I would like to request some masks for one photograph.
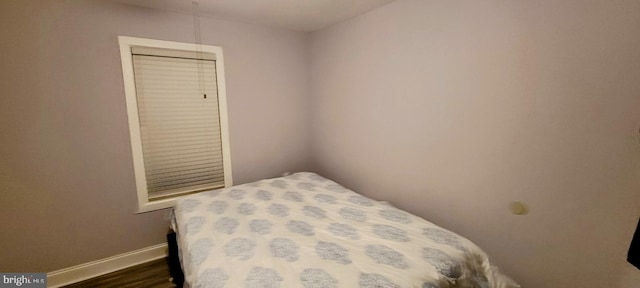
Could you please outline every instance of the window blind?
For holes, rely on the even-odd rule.
[[[132,49],[132,54],[142,147],[149,200],[159,199],[177,195],[224,187],[223,159],[216,77],[215,55],[206,53],[186,53],[179,51],[174,53],[166,49]]]

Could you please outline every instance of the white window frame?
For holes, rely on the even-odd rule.
[[[213,53],[216,57],[216,76],[222,148],[224,176],[224,183],[225,187],[233,186],[232,176],[228,124],[227,104],[223,53],[221,47],[215,46],[167,41],[133,37],[119,36],[118,38],[120,49],[127,111],[136,185],[138,204],[138,209],[136,213],[140,213],[173,207],[176,199],[181,196],[156,200],[149,200],[145,170],[139,121],[138,109],[131,48],[137,46],[199,52]]]

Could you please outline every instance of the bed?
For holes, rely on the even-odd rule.
[[[447,287],[502,288],[519,286],[498,272],[490,263],[486,254],[472,242],[452,232],[392,206],[388,203],[369,199],[317,174],[302,172],[287,176],[186,196],[179,199],[174,209],[173,227],[176,232],[180,261],[185,277],[184,287],[244,287],[251,288],[291,287],[320,288],[339,287],[384,288],[407,287],[434,288]]]

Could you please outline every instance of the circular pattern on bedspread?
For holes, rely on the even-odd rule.
[[[423,248],[422,253],[423,260],[434,266],[439,273],[450,278],[458,278],[462,273],[462,267],[449,255],[439,249]],[[365,254],[378,264],[386,265],[399,269],[406,269],[410,266],[403,254],[385,245],[365,245]],[[249,272],[245,281],[245,288],[263,288],[280,287],[284,279],[276,270],[264,267],[254,266]],[[280,190],[294,185],[281,179],[263,183],[262,187],[273,187],[272,191],[282,191],[275,194],[267,190],[259,190],[249,196],[262,201],[272,200],[274,196],[293,202],[303,202],[306,195],[299,192]],[[302,288],[337,288],[339,281],[326,271],[322,269],[307,268],[299,274]],[[224,245],[223,250],[227,257],[243,261],[251,259],[256,255],[256,242],[248,238],[233,238]],[[314,248],[320,258],[343,264],[353,264],[348,250],[338,244],[319,240]],[[269,241],[269,247],[273,257],[292,262],[299,260],[300,247],[292,240],[287,238],[275,238]],[[225,287],[230,276],[223,268],[208,268],[200,273],[196,287]],[[193,243],[186,256],[186,262],[199,265],[206,261],[215,242],[209,238],[202,238]],[[381,239],[402,242],[411,241],[406,230],[392,225],[380,224],[373,224],[370,231]],[[447,231],[433,227],[425,227],[422,234],[437,243],[444,244],[463,250],[460,237]],[[382,275],[374,273],[361,273],[359,277],[359,288],[399,288],[400,286]],[[352,225],[341,223],[330,223],[326,230],[335,236],[356,240],[361,239],[359,231]],[[390,221],[406,224],[413,222],[411,215],[390,205],[378,211],[378,216]],[[231,235],[237,230],[240,224],[237,219],[223,217],[214,222],[213,229],[217,232]],[[315,236],[314,227],[305,221],[292,220],[287,222],[286,227],[290,232],[306,236]],[[342,207],[337,212],[343,219],[361,222],[367,221],[367,212],[349,207]],[[256,219],[249,222],[249,230],[262,235],[272,233],[273,223],[265,219]],[[288,217],[291,211],[288,206],[297,205],[289,202],[284,204],[275,203],[268,206],[267,210],[269,214],[279,217]],[[201,217],[191,217],[185,222],[186,234],[192,235],[200,232],[206,221]],[[301,210],[304,215],[317,219],[327,218],[327,212],[322,208],[306,204]],[[361,195],[348,194],[339,197],[359,206],[373,206],[376,202]],[[338,203],[337,194],[330,195],[325,191],[312,196],[318,205]],[[205,208],[216,215],[224,214],[230,206],[227,201],[213,201]],[[239,214],[254,215],[258,209],[256,205],[251,203],[240,203],[237,208]],[[185,212],[193,211],[203,203],[195,199],[185,199],[179,207]],[[350,190],[329,180],[329,184],[319,183],[331,192],[344,193]],[[245,199],[248,191],[233,189],[225,194],[235,200]],[[316,183],[300,182],[296,185],[299,189],[311,191],[318,187]],[[423,282],[421,288],[435,288],[439,286],[432,282]],[[311,181],[324,182],[328,180],[309,175]],[[211,191],[206,196],[213,197],[220,195],[221,191]],[[477,277],[480,282],[486,282],[486,278]],[[362,235],[369,233],[363,229]]]
[[[261,219],[255,219],[257,220],[252,220],[250,223],[250,230],[257,233],[262,235],[271,233],[271,229],[273,225],[272,223],[267,220]]]
[[[379,215],[383,218],[390,221],[406,224],[411,223],[412,221],[407,213],[396,209],[384,209],[386,210],[381,210],[379,211]]]
[[[352,195],[347,198],[347,201],[351,202],[351,203],[363,206],[373,206],[373,200],[370,199],[360,195]]]
[[[227,217],[223,217],[216,221],[214,225],[214,229],[218,232],[228,234],[233,234],[238,226],[239,225],[239,221],[235,219]]]
[[[247,192],[242,190],[236,189],[232,189],[228,194],[232,199],[239,200],[243,199]]]
[[[195,234],[199,232],[206,221],[203,217],[192,217],[187,220],[187,221],[185,225],[187,235],[191,235]]]
[[[437,228],[429,227],[423,229],[423,234],[428,238],[439,244],[445,244],[456,248],[463,251],[466,249],[460,242],[460,238],[448,232]]]
[[[260,190],[256,192],[255,197],[260,200],[267,201],[268,201],[272,199],[272,195],[273,193],[269,191],[265,190]]]
[[[289,231],[300,234],[306,236],[312,236],[315,234],[313,230],[313,227],[307,223],[303,221],[292,220],[287,223],[287,227]]]
[[[339,237],[343,237],[353,239],[358,239],[360,238],[356,229],[350,225],[338,223],[331,223],[328,227],[327,229],[334,235]]]
[[[349,257],[348,250],[344,248],[337,244],[329,242],[319,241],[316,246],[316,251],[319,256],[324,259],[328,260],[332,260],[342,264],[349,264],[353,262]]]
[[[320,208],[313,206],[305,206],[302,210],[304,214],[304,215],[318,219],[322,219],[326,217],[326,211]]]
[[[341,208],[337,213],[345,219],[352,220],[360,222],[362,222],[366,221],[366,214],[364,211],[348,207],[344,207],[346,208]]]
[[[438,285],[431,282],[425,282],[422,284],[422,288],[441,288]]]
[[[300,189],[310,191],[314,191],[316,185],[311,183],[305,182],[301,182],[297,184],[296,187]]]
[[[269,184],[271,186],[277,188],[284,189],[288,187],[288,185],[285,181],[281,180],[275,180]]]
[[[314,199],[318,201],[320,203],[332,204],[336,204],[336,197],[326,194],[318,194],[314,196]]]
[[[194,199],[186,199],[182,201],[180,206],[178,206],[180,210],[186,213],[193,212],[194,209],[202,203],[201,201]]]
[[[255,212],[257,208],[256,205],[249,203],[241,203],[238,207],[238,212],[239,214],[248,215],[253,215]]]
[[[373,231],[376,235],[382,239],[388,240],[392,240],[400,242],[407,242],[411,239],[407,235],[407,231],[393,226],[388,225],[374,224],[373,227]]]
[[[451,256],[438,249],[432,248],[423,248],[423,252],[422,255],[424,260],[434,266],[439,273],[450,278],[458,278],[462,275],[460,264],[454,260]]]
[[[240,260],[247,260],[254,256],[254,247],[257,245],[249,239],[245,238],[235,238],[231,240],[224,246],[225,254],[230,257],[234,257]]]
[[[246,279],[245,284],[245,288],[276,288],[281,286],[283,279],[276,271],[270,268],[267,268],[255,266],[249,272]]]
[[[228,204],[224,201],[212,201],[207,208],[207,210],[215,214],[217,214],[219,215],[224,213],[228,207]]]
[[[371,273],[372,274],[366,273],[361,273],[359,279],[359,284],[361,288],[399,288],[400,286],[392,282],[385,277],[379,274]]]
[[[287,200],[295,202],[302,202],[304,198],[304,196],[298,192],[290,191],[286,192],[285,192],[283,197],[286,201]]]
[[[305,269],[301,274],[301,282],[305,288],[333,288],[337,287],[338,281],[325,271],[321,269]]]
[[[373,259],[376,263],[388,265],[400,269],[404,269],[408,268],[408,265],[403,254],[392,249],[384,245],[366,245],[365,250],[366,254]]]
[[[278,258],[282,258],[287,261],[292,262],[298,260],[298,248],[296,244],[292,240],[285,238],[276,238],[270,241],[270,248],[273,256]]]
[[[347,192],[347,189],[340,185],[335,183],[334,183],[326,186],[325,188],[330,191],[339,193],[343,193]]]
[[[198,282],[195,288],[221,288],[225,286],[226,282],[229,278],[229,276],[223,269],[219,268],[208,268],[203,271],[199,274]]]
[[[210,249],[214,246],[213,240],[209,238],[203,238],[196,241],[191,245],[191,249],[189,251],[189,261],[194,264],[199,265],[205,261],[208,258]]]
[[[289,215],[289,208],[286,206],[282,204],[272,204],[268,209],[270,214],[280,217],[285,217]]]

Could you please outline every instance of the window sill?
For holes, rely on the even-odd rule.
[[[139,214],[144,213],[170,208],[172,208],[175,204],[178,197],[174,197],[174,198],[163,199],[150,202],[143,203],[139,203],[138,208],[138,209],[135,213],[135,214]]]

